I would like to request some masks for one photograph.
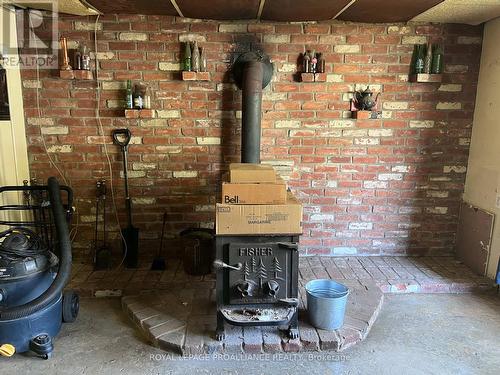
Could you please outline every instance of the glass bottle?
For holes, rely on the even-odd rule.
[[[142,84],[137,84],[135,85],[134,96],[134,109],[143,109],[144,107],[144,98],[146,87]]]
[[[434,48],[433,56],[432,60],[431,73],[434,74],[440,74],[442,73],[443,59],[443,53],[442,49],[440,45],[435,45]]]
[[[192,71],[198,72],[200,69],[200,55],[199,53],[198,42],[194,40],[191,53],[192,58],[191,56]]]
[[[79,51],[80,45],[81,44],[80,42],[74,56],[74,62],[75,70],[81,70],[81,62],[82,62],[80,50]]]
[[[84,70],[90,70],[90,52],[88,46],[84,42],[80,44],[79,50],[81,57],[81,69]]]
[[[307,51],[304,53],[303,60],[303,72],[305,73],[309,73],[310,71],[310,60],[309,51]]]
[[[432,48],[431,44],[427,44],[425,57],[424,62],[424,73],[429,74],[431,73],[432,57]]]
[[[325,71],[325,61],[322,55],[322,53],[318,53],[317,56],[317,72],[322,73],[326,72]]]
[[[417,45],[416,54],[415,64],[414,69],[415,73],[418,74],[423,73],[424,69],[424,52],[423,45]]]
[[[315,73],[316,73],[317,67],[317,59],[316,54],[314,49],[311,55],[311,59],[310,66],[311,64],[310,72]]]
[[[132,89],[132,85],[131,80],[127,80],[126,99],[126,108],[129,109],[133,109],[134,107]]]
[[[207,62],[205,52],[205,48],[199,47],[200,59],[200,71],[202,72],[206,72],[207,70]]]
[[[191,52],[191,47],[189,42],[186,42],[185,44],[184,55],[184,59],[183,70],[186,71],[190,71],[192,70],[191,61],[192,57]]]

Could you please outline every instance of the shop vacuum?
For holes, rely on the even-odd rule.
[[[59,185],[55,177],[50,177],[47,186],[34,185],[0,187],[0,226],[0,355],[11,356],[16,352],[21,353],[31,351],[45,359],[50,358],[53,348],[52,340],[59,332],[63,322],[72,322],[77,318],[79,307],[79,298],[77,294],[64,288],[70,278],[72,260],[71,247],[68,225],[72,211],[72,190],[68,187]],[[21,197],[23,204],[3,204],[13,197]],[[61,197],[63,193],[67,198],[67,203],[63,205]]]

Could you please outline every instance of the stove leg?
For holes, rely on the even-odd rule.
[[[217,341],[222,341],[225,339],[225,335],[224,320],[222,313],[218,311],[217,314],[217,324],[216,328],[215,337]]]
[[[290,321],[290,323],[287,334],[290,339],[295,339],[299,338],[298,321],[298,311],[296,311]]]

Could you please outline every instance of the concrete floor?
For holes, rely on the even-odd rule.
[[[12,358],[0,358],[0,372],[7,374],[45,373],[58,374],[254,374],[427,374],[497,374],[500,367],[500,297],[491,295],[449,295],[420,295],[387,295],[380,315],[367,339],[353,348],[342,353],[314,353],[300,355],[284,354],[279,357],[264,355],[258,361],[254,358],[178,359],[148,345],[130,324],[122,312],[118,299],[83,299],[78,323],[66,325],[55,342],[56,348],[52,359],[46,361],[25,355],[17,355]]]

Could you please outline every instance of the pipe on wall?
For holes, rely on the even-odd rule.
[[[260,61],[247,61],[243,68],[242,91],[242,126],[241,163],[260,163],[261,126],[262,87],[264,72],[264,64]]]

